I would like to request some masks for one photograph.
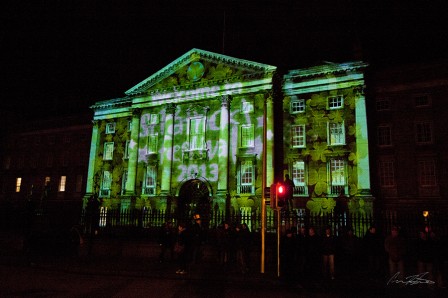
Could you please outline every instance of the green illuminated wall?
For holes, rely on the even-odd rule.
[[[194,49],[126,92],[126,97],[96,103],[93,107],[95,114],[95,123],[92,141],[91,163],[89,169],[89,177],[93,183],[88,184],[87,195],[101,193],[102,174],[105,170],[112,173],[112,183],[109,196],[101,196],[102,206],[115,207],[126,205],[138,207],[148,207],[158,209],[173,208],[182,203],[179,192],[184,184],[198,178],[207,185],[212,206],[223,210],[229,207],[236,212],[242,207],[250,207],[255,211],[260,205],[263,174],[268,178],[267,183],[272,183],[273,171],[273,145],[269,144],[268,163],[268,173],[262,173],[263,141],[264,110],[267,103],[272,104],[272,76],[276,68],[274,67]],[[241,193],[238,187],[240,162],[246,159],[252,160],[254,167],[254,191]],[[193,126],[203,122],[191,119],[203,119],[205,128],[203,132],[204,140],[202,148],[197,150],[191,148]],[[142,189],[145,184],[145,174],[148,164],[156,167],[156,188],[154,193],[145,194]],[[242,146],[241,127],[253,127],[252,145]],[[114,142],[113,160],[103,160],[104,142]],[[116,123],[116,131],[112,134],[106,134],[106,123]],[[273,143],[272,121],[269,122],[267,142]],[[151,152],[148,147],[154,148],[151,142],[157,143],[157,152]],[[127,182],[123,183],[124,172],[127,172]],[[129,157],[125,158],[127,141]]]

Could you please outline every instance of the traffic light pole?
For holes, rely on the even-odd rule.
[[[280,263],[281,265],[280,256],[280,244],[281,236],[280,238],[281,232],[281,208],[277,208],[276,210],[277,214],[277,277],[280,277]]]

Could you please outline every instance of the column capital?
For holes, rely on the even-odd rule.
[[[140,117],[141,115],[141,109],[139,108],[132,108],[131,113],[132,111],[132,116],[135,117]]]
[[[173,103],[167,103],[166,106],[166,110],[167,114],[171,114],[171,115],[175,113],[176,107],[177,106]]]
[[[93,126],[96,127],[98,127],[99,121],[97,120],[93,120],[91,121]]]
[[[230,95],[224,95],[222,96],[221,97],[221,103],[222,107],[229,107],[230,104],[232,100],[232,96]]]

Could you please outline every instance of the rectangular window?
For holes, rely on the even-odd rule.
[[[436,173],[435,164],[433,160],[427,160],[423,161],[419,161],[419,180],[420,186],[427,187],[432,187],[437,185]]]
[[[390,146],[392,145],[391,128],[390,126],[379,126],[377,130],[378,134],[378,145],[381,146]]]
[[[395,185],[395,178],[394,161],[390,160],[386,160],[388,161],[380,161],[379,164],[379,173],[380,183],[381,187],[394,187]]]
[[[340,96],[333,96],[328,98],[328,109],[339,109],[343,107],[343,96],[339,95]]]
[[[291,114],[301,113],[305,112],[305,99],[298,99],[297,96],[292,96],[291,99],[290,106],[290,110]]]
[[[426,107],[430,106],[430,100],[429,96],[425,95],[423,95],[415,97],[415,106],[418,107]]]
[[[82,191],[83,179],[83,175],[77,175],[76,177],[76,181],[75,192],[80,193]]]
[[[307,195],[308,193],[306,178],[305,171],[305,162],[303,161],[295,161],[292,166],[291,176],[295,186],[294,189],[294,195]]]
[[[329,163],[329,172],[330,178],[329,176],[330,188],[330,194],[335,195],[345,194],[345,190],[347,181],[346,176],[346,165],[345,160],[339,159],[331,159]]]
[[[157,153],[158,147],[158,134],[156,133],[157,134],[152,134],[148,136],[147,143],[147,153]]]
[[[53,165],[53,155],[49,155],[47,156],[46,165],[48,167],[52,167]]]
[[[344,145],[345,143],[345,129],[343,121],[342,123],[328,123],[328,144],[331,145]]]
[[[125,143],[125,147],[124,156],[123,158],[125,159],[129,159],[129,146],[130,142],[128,139]]]
[[[157,174],[155,165],[148,165],[147,168],[145,175],[143,193],[147,195],[156,195],[156,174]]]
[[[66,176],[61,176],[59,181],[58,190],[60,192],[65,192],[66,186]]]
[[[253,102],[244,100],[242,102],[242,107],[241,109],[242,113],[252,113],[254,111],[254,107]]]
[[[127,170],[125,170],[122,177],[121,194],[124,195],[125,195],[126,189],[126,185],[128,177],[128,173]]]
[[[291,146],[294,148],[302,148],[306,147],[306,140],[305,125],[295,125],[291,126]]]
[[[110,122],[112,123],[106,123],[106,134],[111,134],[115,133],[115,122]]]
[[[19,178],[16,178],[16,190],[15,190],[17,193],[21,191],[22,178],[21,177],[17,177]]]
[[[194,118],[190,118],[189,123],[189,132],[190,150],[200,150],[205,149],[205,118],[203,117],[196,117]]]
[[[390,100],[387,98],[376,99],[376,109],[377,111],[390,110]]]
[[[103,174],[101,183],[100,196],[101,197],[108,197],[110,196],[110,192],[112,180],[112,176],[110,172],[108,171],[104,171]]]
[[[240,129],[241,141],[241,147],[244,148],[250,148],[254,147],[254,126],[252,125],[241,125]]]
[[[430,122],[419,122],[415,124],[416,134],[416,143],[419,144],[427,144],[432,143],[432,126]]]
[[[114,146],[114,142],[106,142],[105,144],[104,142],[104,147],[103,160],[112,160],[113,158]]]
[[[240,194],[252,194],[255,192],[254,185],[254,168],[252,160],[242,160],[240,163],[239,179],[238,188]]]

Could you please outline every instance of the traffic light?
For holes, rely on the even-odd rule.
[[[287,192],[286,186],[280,183],[277,183],[276,186],[276,208],[280,209],[286,206]]]

